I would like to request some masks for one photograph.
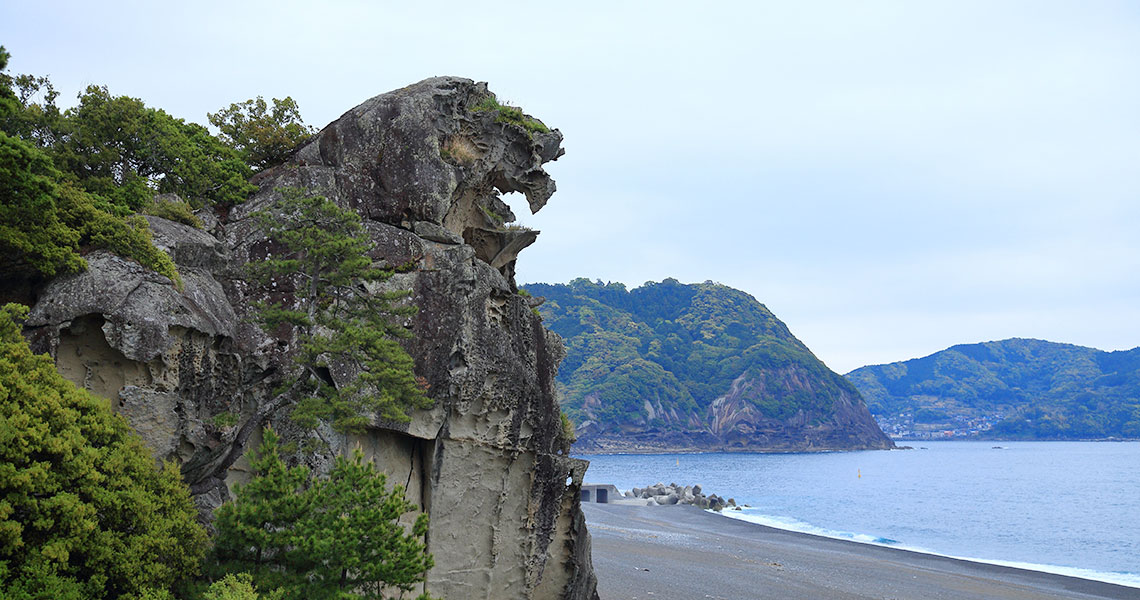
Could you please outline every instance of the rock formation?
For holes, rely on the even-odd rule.
[[[665,484],[659,482],[645,488],[633,488],[625,494],[624,499],[645,500],[648,505],[674,505],[678,504],[691,505],[720,512],[726,508],[739,509],[734,498],[725,499],[715,494],[704,495],[701,485],[691,485],[681,486],[675,483]]]
[[[646,453],[669,452],[817,452],[893,448],[893,442],[879,429],[857,392],[842,388],[822,389],[815,377],[798,365],[788,365],[774,370],[746,372],[735,379],[726,394],[712,401],[707,408],[707,421],[696,426],[677,429],[651,428],[605,431],[588,421],[580,428],[575,450],[581,453]],[[757,407],[764,399],[788,395],[790,391],[826,398],[826,406],[801,408],[788,416],[770,416]]]
[[[542,208],[556,187],[541,165],[562,155],[560,132],[531,131],[490,111],[471,110],[490,94],[485,85],[458,78],[435,78],[368,100],[322,130],[285,165],[258,174],[259,193],[225,215],[206,215],[206,231],[149,216],[156,242],[173,256],[185,283],[182,288],[126,259],[99,250],[88,255],[88,271],[49,282],[40,290],[25,331],[37,352],[50,352],[66,377],[110,399],[144,437],[159,459],[177,459],[204,512],[230,498],[229,486],[243,480],[244,452],[256,443],[262,417],[288,439],[306,435],[290,423],[285,410],[267,405],[295,343],[291,332],[264,333],[250,321],[251,303],[289,291],[262,289],[245,278],[245,264],[265,257],[270,248],[250,215],[273,204],[284,187],[299,187],[359,212],[376,246],[373,258],[399,271],[384,288],[409,290],[419,312],[405,324],[415,336],[404,343],[436,404],[404,423],[374,421],[366,434],[347,436],[319,429],[327,449],[295,456],[319,471],[329,468],[333,457],[357,445],[432,518],[427,544],[436,561],[426,586],[433,595],[451,598],[596,598],[589,537],[578,502],[586,462],[568,457],[569,442],[563,438],[552,378],[565,352],[558,337],[544,329],[526,297],[519,295],[512,276],[517,253],[535,240],[537,232],[503,226],[515,218],[498,194],[517,191],[525,195],[532,211]]]

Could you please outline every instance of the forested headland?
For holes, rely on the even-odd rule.
[[[629,290],[621,283],[594,282],[583,278],[564,284],[528,283],[526,292],[546,299],[538,308],[547,326],[564,338],[568,351],[558,374],[565,410],[578,427],[582,448],[664,451],[668,449],[741,449],[767,451],[887,447],[891,444],[872,422],[859,394],[850,383],[826,367],[773,313],[749,294],[717,283],[683,284],[673,278]]]
[[[1042,440],[1140,438],[1140,348],[1125,351],[1105,352],[1097,349],[1032,339],[1011,339],[984,343],[958,345],[925,357],[900,362],[859,368],[845,375],[864,395],[871,411],[890,434],[905,438],[943,437]]]

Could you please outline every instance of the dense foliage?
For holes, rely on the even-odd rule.
[[[280,597],[311,599],[383,598],[388,587],[406,592],[422,581],[433,563],[423,540],[427,532],[427,515],[420,514],[408,533],[398,520],[417,508],[406,500],[401,486],[387,490],[385,474],[376,471],[357,448],[351,460],[339,456],[327,479],[312,479],[306,467],[288,467],[278,454],[276,433],[266,428],[261,447],[251,461],[253,479],[236,490],[236,501],[223,505],[217,512],[214,568],[226,573],[246,573],[259,590],[280,593]]]
[[[314,129],[304,124],[297,104],[292,98],[274,99],[271,109],[261,96],[241,103],[234,103],[216,113],[208,114],[209,122],[219,129],[221,140],[240,153],[245,162],[252,168],[259,171],[284,162],[294,150],[315,133]]]
[[[263,596],[254,584],[252,575],[245,573],[228,573],[220,579],[211,584],[201,596],[201,600],[279,600],[283,594],[277,590]]]
[[[86,264],[77,252],[81,236],[68,212],[58,205],[65,199],[60,192],[59,176],[47,156],[29,144],[0,131],[0,208],[0,248],[5,252],[2,265],[7,272],[22,270],[41,273],[48,276],[82,270]]]
[[[431,403],[413,373],[413,361],[397,340],[411,335],[396,319],[414,313],[415,307],[396,304],[407,292],[368,291],[366,284],[379,284],[390,278],[394,272],[375,267],[369,255],[373,245],[364,230],[358,213],[341,208],[322,196],[306,196],[298,189],[283,189],[281,199],[270,209],[256,214],[269,239],[277,244],[281,251],[251,265],[254,274],[277,289],[294,291],[288,301],[259,305],[259,321],[268,332],[286,324],[298,330],[299,350],[295,356],[293,373],[286,385],[300,398],[292,415],[301,424],[315,427],[323,419],[342,432],[364,428],[373,413],[395,421],[408,421],[408,409],[430,407]],[[351,379],[334,386],[331,376],[334,361],[339,369],[356,373]]]
[[[1025,439],[1071,439],[1117,437],[1140,438],[1140,348],[1112,353],[1084,347],[1029,339],[1012,339],[1003,341],[956,346],[923,358],[857,369],[847,375],[865,397],[874,416],[898,419],[907,414],[917,423],[951,427],[955,421],[982,419],[993,427],[982,435],[1002,438]]]
[[[121,210],[136,212],[142,209],[156,193],[176,193],[196,207],[211,205],[230,205],[242,202],[254,188],[247,180],[251,172],[237,152],[210,134],[205,127],[173,117],[159,109],[148,107],[139,99],[112,95],[107,88],[92,85],[79,95],[77,106],[61,112],[54,104],[56,96],[46,79],[23,76],[16,79],[22,101],[17,113],[6,122],[6,131],[42,149],[59,169],[80,188],[109,201]]]
[[[0,131],[0,223],[0,248],[5,254],[0,260],[0,270],[9,275],[44,276],[48,277],[83,270],[86,265],[79,253],[82,246],[102,247],[134,260],[178,282],[179,278],[174,264],[168,255],[154,246],[146,220],[136,215],[124,215],[103,199],[85,192],[64,181],[45,154],[23,141]]]
[[[854,392],[850,385],[823,365],[766,307],[744,292],[710,282],[686,285],[671,278],[630,290],[620,283],[605,284],[578,278],[568,284],[528,284],[525,291],[547,299],[539,308],[546,326],[562,336],[568,350],[557,379],[564,391],[563,406],[576,423],[591,419],[604,426],[682,428],[705,421],[706,409],[713,400],[727,393],[734,380],[746,374],[761,380],[775,370],[792,368],[810,378],[814,392],[781,383],[766,387],[772,394],[748,398],[761,413],[772,418],[785,418],[801,408],[818,409],[840,390]]]
[[[113,414],[105,401],[81,390],[58,374],[50,357],[32,354],[21,334],[19,324],[28,309],[9,303],[0,310],[0,589],[5,599],[87,600],[105,598],[162,597],[171,586],[195,573],[205,549],[206,536],[176,465],[157,470],[152,457],[124,420]]]
[[[143,209],[144,213],[187,225],[200,229],[204,228],[201,219],[194,212],[193,208],[190,204],[174,194],[165,194],[157,196],[147,205]]]
[[[171,258],[154,246],[145,220],[133,214],[150,203],[155,189],[166,189],[206,200],[222,198],[236,202],[248,187],[241,172],[228,172],[227,178],[212,179],[227,172],[227,164],[186,140],[189,130],[198,144],[222,149],[208,134],[126,98],[112,98],[101,88],[89,88],[77,108],[62,113],[53,105],[56,95],[45,78],[0,74],[0,251],[0,268],[5,280],[34,279],[79,271],[86,267],[80,252],[87,247],[104,248],[129,258],[177,281],[178,276]],[[8,54],[0,47],[0,72],[7,66]],[[41,103],[33,102],[40,90],[45,90]]]

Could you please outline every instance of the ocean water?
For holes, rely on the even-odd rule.
[[[907,442],[914,450],[810,454],[744,454],[584,455],[591,463],[586,478],[589,483],[612,483],[623,491],[656,483],[701,484],[705,494],[713,493],[751,506],[741,511],[725,511],[726,515],[774,527],[961,558],[1063,574],[1140,587],[1140,442],[983,442],[935,441]]]

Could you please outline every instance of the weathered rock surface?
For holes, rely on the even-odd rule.
[[[408,291],[419,312],[405,324],[415,335],[405,343],[436,404],[403,424],[375,421],[366,434],[349,436],[319,430],[329,450],[296,456],[319,471],[330,467],[333,457],[357,445],[431,517],[428,545],[436,561],[426,586],[433,595],[450,598],[596,598],[589,537],[578,501],[586,462],[568,457],[569,442],[563,438],[552,378],[564,353],[560,338],[544,329],[527,299],[517,294],[513,273],[518,252],[534,241],[538,233],[504,227],[515,218],[498,193],[524,192],[533,212],[543,207],[556,187],[541,165],[562,155],[560,132],[530,133],[490,112],[469,110],[489,93],[485,85],[461,78],[435,78],[368,100],[325,128],[287,164],[258,175],[259,192],[219,220],[207,214],[205,231],[150,217],[156,242],[173,256],[185,284],[182,288],[124,258],[98,251],[88,256],[88,271],[54,280],[40,289],[25,331],[37,352],[51,352],[64,375],[106,398],[131,421],[160,459],[177,459],[203,510],[213,509],[230,496],[229,486],[244,479],[244,451],[257,443],[256,426],[263,417],[287,438],[304,436],[270,400],[295,342],[290,331],[266,335],[249,320],[252,302],[287,291],[260,289],[244,277],[246,263],[264,258],[269,246],[250,215],[273,204],[283,187],[300,187],[358,211],[377,247],[372,258],[401,271],[384,286]]]
[[[745,452],[811,452],[893,448],[894,444],[877,426],[857,392],[840,387],[832,390],[815,390],[812,377],[796,364],[777,369],[746,372],[735,379],[727,393],[708,405],[706,422],[680,429],[649,428],[619,432],[605,431],[587,422],[579,429],[575,450],[582,453],[614,452],[627,453],[734,451]],[[759,401],[788,394],[788,390],[825,395],[829,400],[825,410],[801,409],[787,417],[772,417],[758,409]]]

